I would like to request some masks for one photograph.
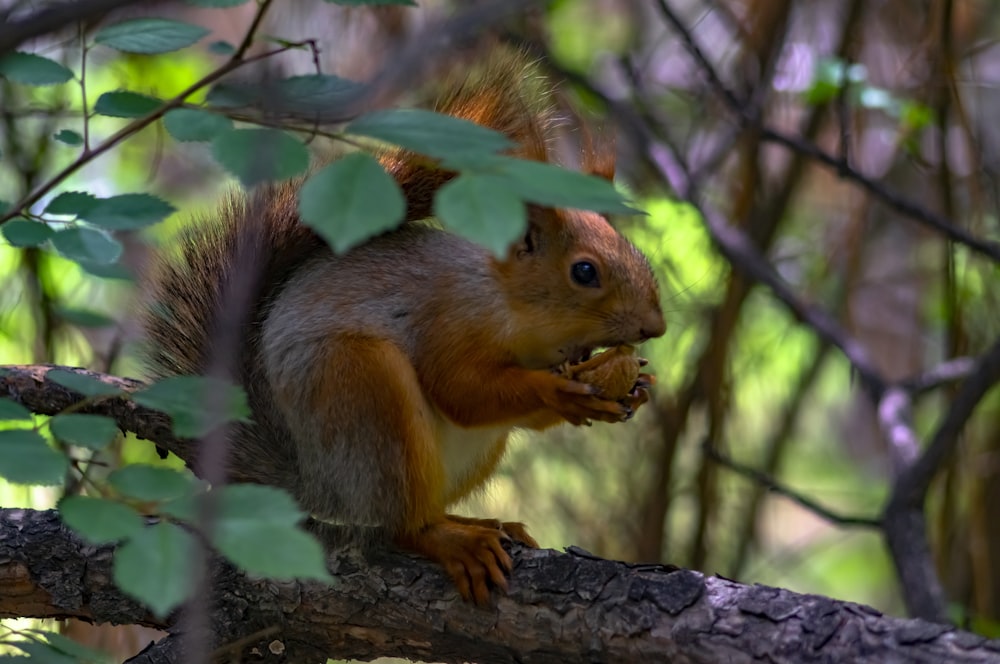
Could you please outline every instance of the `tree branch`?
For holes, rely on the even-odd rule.
[[[955,664],[995,661],[1000,644],[942,625],[886,617],[869,607],[762,586],[747,586],[685,570],[671,571],[659,565],[631,565],[599,559],[578,550],[565,553],[516,547],[510,593],[484,609],[462,603],[441,570],[426,561],[378,548],[333,548],[328,562],[336,584],[278,582],[250,579],[219,560],[210,561],[216,592],[210,615],[219,661],[231,661],[254,654],[254,661],[324,662],[327,657],[367,659],[390,656],[442,662],[668,662],[676,664],[831,661],[872,662],[949,662]],[[88,547],[62,526],[55,511],[0,510],[0,617],[58,618],[72,616],[98,622],[139,623],[176,629],[169,621],[158,621],[118,591],[111,581],[112,547]],[[144,663],[183,662],[183,640],[169,637],[131,660]]]

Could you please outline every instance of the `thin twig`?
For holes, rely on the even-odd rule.
[[[845,515],[840,514],[824,506],[810,498],[780,483],[770,475],[740,463],[721,453],[713,445],[706,444],[702,446],[707,457],[725,467],[765,487],[772,492],[787,498],[796,504],[832,523],[843,526],[854,526],[870,528],[881,528],[880,519],[868,517]]]
[[[229,73],[244,65],[271,57],[294,48],[299,45],[291,45],[272,50],[262,54],[234,62],[230,61],[201,79],[150,113],[133,121],[91,150],[85,150],[72,162],[35,191],[16,203],[0,219],[0,225],[19,215],[21,210],[28,208],[36,203],[48,193],[85,165],[162,117],[168,111],[183,105],[185,99],[202,88],[207,86]]]

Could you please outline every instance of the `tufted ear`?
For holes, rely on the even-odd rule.
[[[584,122],[581,126],[581,139],[582,145],[581,168],[583,172],[603,178],[609,181],[613,181],[615,176],[616,154],[615,136],[612,130],[606,128],[590,129]]]

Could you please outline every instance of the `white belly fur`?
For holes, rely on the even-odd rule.
[[[492,456],[497,445],[502,444],[501,439],[505,439],[513,427],[509,425],[503,425],[473,428],[461,428],[439,414],[437,421],[439,445],[446,478],[446,495],[451,496]]]

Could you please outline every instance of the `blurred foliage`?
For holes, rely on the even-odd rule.
[[[707,437],[737,462],[765,471],[784,485],[844,515],[877,517],[890,488],[891,465],[873,415],[844,357],[826,347],[762,288],[737,299],[732,268],[713,248],[702,222],[689,206],[673,201],[638,157],[623,147],[618,171],[647,215],[619,222],[660,275],[668,333],[642,348],[659,380],[654,400],[629,424],[520,435],[493,484],[459,511],[525,521],[544,547],[580,546],[602,556],[635,560],[648,550],[650,506],[665,501],[663,541],[653,542],[657,560],[759,582],[861,602],[892,613],[904,613],[891,561],[877,530],[835,525],[780,496],[761,494],[760,485],[710,461],[702,451]],[[774,211],[776,230],[763,250],[779,273],[807,299],[830,311],[869,348],[886,374],[903,379],[954,357],[975,356],[1000,336],[1000,266],[912,224],[896,211],[809,161],[793,163],[790,153],[752,136],[732,140],[734,125],[675,36],[651,8],[623,1],[558,1],[523,28],[524,40],[544,45],[561,67],[592,78],[636,109],[668,119],[674,149],[709,167],[706,182],[736,224],[752,224],[750,210]],[[851,3],[684,2],[675,2],[734,90],[755,92],[760,114],[768,123],[831,153],[846,148],[855,167],[982,237],[1000,239],[999,148],[993,120],[1000,111],[1000,94],[982,72],[1000,63],[994,32],[1000,23],[1000,4],[981,2],[954,3],[950,39],[938,40],[938,3],[861,3],[860,18],[850,15]],[[169,142],[159,122],[68,180],[66,189],[83,188],[101,195],[152,190],[182,210],[158,227],[124,234],[126,279],[103,279],[56,255],[0,244],[0,363],[52,362],[141,376],[134,312],[137,275],[146,261],[147,243],[166,242],[178,225],[207,214],[231,180],[211,161],[206,144]],[[1000,636],[1000,542],[991,517],[999,508],[1000,393],[994,388],[965,430],[959,454],[940,474],[930,500],[935,552],[956,620],[983,634]],[[31,89],[0,78],[4,125],[0,142],[0,201],[16,201],[74,158],[76,147],[50,138],[61,131],[83,132],[78,121],[18,112],[29,109],[80,110],[79,88],[72,84]],[[168,99],[209,71],[218,60],[204,48],[158,58],[95,50],[87,72],[88,100],[120,88]],[[954,390],[947,386],[916,401],[915,429],[924,439],[934,430]],[[2,505],[50,507],[61,497],[59,489],[0,484]],[[108,466],[155,459],[153,447],[128,435],[100,454]],[[301,40],[303,20],[330,7],[319,5],[272,16],[267,33]],[[121,127],[121,120],[95,117],[89,128],[93,143]],[[566,84],[556,94],[587,101],[589,113],[601,107],[592,92]],[[731,331],[718,339],[715,324],[724,311],[736,318]],[[336,53],[338,27],[318,36]],[[719,379],[700,383],[714,362],[722,364]],[[728,142],[729,148],[714,164],[705,156]],[[687,397],[692,404],[679,421],[670,418]],[[664,494],[657,475],[669,471]],[[374,45],[387,37],[374,26]]]

